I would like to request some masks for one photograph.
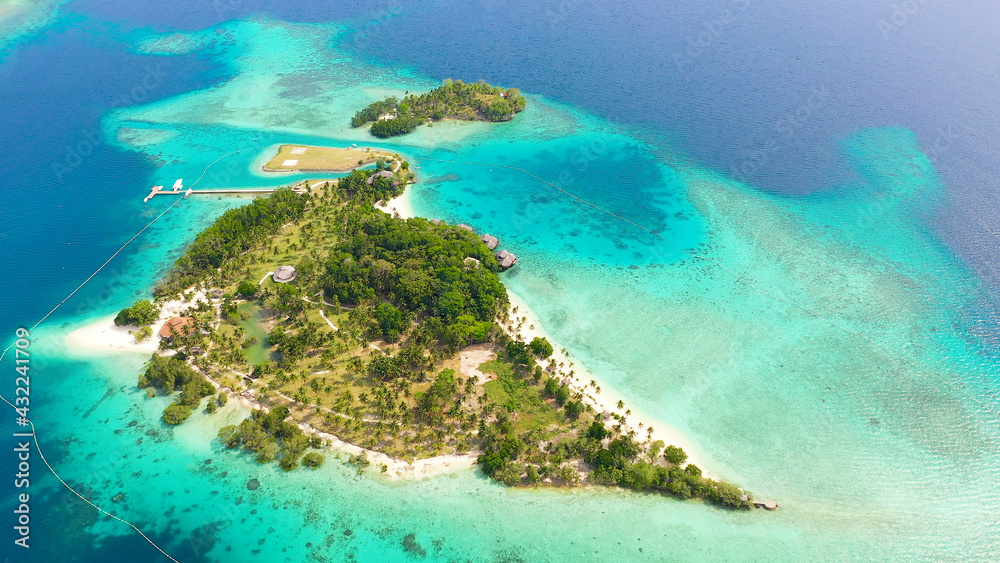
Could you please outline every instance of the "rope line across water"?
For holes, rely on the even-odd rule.
[[[130,527],[160,553],[175,563],[180,563],[132,523],[102,508],[81,494],[63,480],[46,459],[40,445],[34,423],[29,418],[24,419],[30,427],[32,439],[39,456],[47,468],[58,481],[68,490],[76,496],[103,514]],[[37,328],[95,277],[115,258],[127,247],[150,227],[178,204],[184,198],[178,198],[162,212],[148,223],[127,241],[87,278],[30,328],[29,333]],[[212,166],[228,156],[249,150],[259,150],[267,146],[261,147],[250,147],[226,153],[215,160],[207,166],[199,177],[189,189],[198,184]],[[0,393],[0,400],[17,412],[17,406]],[[14,342],[0,353],[0,365],[14,344]]]
[[[163,555],[175,563],[180,563],[165,551],[146,535],[134,524],[105,510],[81,494],[63,480],[49,463],[43,454],[34,424],[30,419],[24,418],[31,429],[31,434],[36,450],[46,467],[59,482],[68,490],[76,496],[103,514],[130,527],[149,543],[153,547]],[[136,239],[180,202],[184,198],[178,198],[162,212],[147,224],[127,241],[87,278],[29,329],[29,333],[34,330],[46,320],[96,276],[115,258]],[[189,189],[198,184],[212,166],[228,156],[249,150],[259,150],[270,145],[258,147],[250,147],[230,152],[219,157],[207,166],[199,177]],[[17,412],[17,406],[0,393],[0,399]],[[0,353],[0,364],[14,344],[12,343]]]
[[[24,419],[30,427],[32,439],[35,445],[36,450],[46,467],[59,482],[68,490],[76,496],[103,514],[130,527],[163,555],[175,563],[180,563],[165,551],[146,535],[136,526],[130,522],[102,508],[84,496],[63,480],[45,457],[38,439],[34,423],[26,417]],[[127,241],[84,281],[29,329],[29,333],[34,330],[86,285],[129,245],[152,225],[179,203],[182,199],[177,199],[162,212]],[[0,393],[0,399],[17,412],[17,406]],[[0,353],[0,365],[8,351],[14,346],[13,342]]]
[[[776,295],[758,286],[748,278],[737,273],[714,258],[702,255],[680,248],[655,231],[587,200],[525,169],[510,165],[427,158],[421,160],[495,168],[503,168],[517,171],[553,188],[579,202],[644,231],[658,238],[677,251],[689,257],[711,263],[736,280],[761,295],[796,308],[836,329],[855,336],[890,357],[896,357],[888,347],[868,336],[843,325],[828,317],[787,298]],[[996,417],[998,416],[997,409],[970,397],[971,402],[975,403],[984,411]],[[917,364],[909,358],[898,356],[897,359],[913,368],[918,368]],[[932,371],[939,380],[950,386],[955,384],[933,369]]]
[[[846,327],[841,326],[822,315],[786,298],[775,295],[759,287],[745,277],[733,271],[716,259],[694,253],[676,246],[658,232],[653,230],[580,197],[522,168],[506,165],[427,158],[421,160],[499,168],[505,168],[523,173],[555,189],[579,202],[655,236],[677,251],[692,258],[710,262],[735,279],[762,295],[797,308],[818,319],[824,320],[839,329],[859,337],[874,345],[879,346],[867,337]],[[63,486],[77,497],[105,515],[130,527],[166,558],[175,563],[180,563],[158,545],[134,524],[104,509],[85,497],[62,479],[44,456],[37,435],[34,423],[26,418],[36,450],[46,467]],[[182,198],[178,198],[174,202],[127,241],[85,280],[30,328],[29,332],[34,330],[46,320],[96,276],[131,243],[180,202]],[[198,184],[212,166],[227,156],[248,150],[257,149],[262,147],[251,147],[224,154],[207,166],[191,188]],[[0,365],[14,344],[14,342],[0,353]],[[1,394],[0,399],[17,412],[16,405]],[[910,360],[903,358],[904,362],[914,365]]]

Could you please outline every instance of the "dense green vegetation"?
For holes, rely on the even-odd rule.
[[[507,90],[489,85],[481,81],[474,84],[466,84],[459,80],[446,80],[442,86],[422,95],[407,95],[401,100],[391,97],[373,103],[356,113],[351,122],[353,127],[360,127],[372,121],[371,133],[375,136],[384,138],[409,133],[422,123],[449,118],[453,119],[495,121],[506,121],[525,108],[526,100],[517,88]]]
[[[371,134],[380,138],[386,138],[401,135],[411,132],[426,121],[419,117],[407,115],[401,115],[395,118],[378,120],[373,123],[370,129]]]
[[[339,191],[356,203],[365,203],[370,204],[382,200],[390,199],[402,193],[405,187],[405,181],[399,177],[400,175],[389,177],[378,174],[384,171],[391,171],[387,162],[379,160],[374,169],[355,170],[345,177],[339,180],[337,186]]]
[[[230,449],[241,447],[256,454],[257,461],[263,463],[278,460],[281,467],[287,472],[299,466],[299,459],[308,447],[318,447],[322,445],[318,437],[307,437],[294,422],[288,421],[289,411],[287,407],[277,406],[266,412],[256,408],[249,418],[245,419],[238,425],[231,425],[221,428],[219,432],[220,441]],[[304,462],[314,469],[322,465],[323,456],[313,452]]]
[[[114,320],[115,326],[133,325],[137,326],[148,325],[156,321],[159,314],[159,308],[148,300],[140,300],[135,302],[132,306],[122,309],[117,315]]]
[[[371,317],[369,334],[393,343],[409,332],[416,333],[418,343],[432,341],[457,349],[472,343],[487,341],[496,328],[493,321],[507,306],[507,294],[496,273],[497,265],[490,252],[473,233],[449,225],[436,225],[422,219],[398,220],[368,206],[354,206],[344,225],[341,241],[330,253],[320,283],[326,295],[334,297],[342,304],[366,306],[357,314]],[[471,256],[480,262],[467,261]]]
[[[209,275],[224,262],[244,252],[266,240],[283,224],[300,216],[305,206],[307,198],[293,192],[289,189],[281,189],[266,197],[258,198],[246,206],[227,211],[209,227],[200,233],[177,261],[169,273],[154,289],[154,294],[158,297],[176,294]]]
[[[171,277],[220,289],[215,305],[202,304],[183,312],[199,322],[199,332],[164,344],[178,351],[174,359],[154,358],[139,384],[182,393],[163,416],[170,425],[184,420],[208,390],[190,384],[193,372],[185,360],[234,390],[250,390],[269,410],[258,410],[239,424],[222,428],[218,437],[227,447],[248,450],[261,462],[277,461],[287,471],[301,464],[314,469],[323,464],[323,455],[306,449],[322,445],[299,430],[300,422],[360,446],[408,460],[435,455],[479,451],[478,463],[488,476],[508,485],[572,485],[589,482],[706,501],[733,509],[751,506],[741,489],[703,477],[680,448],[649,440],[640,443],[624,423],[629,413],[620,403],[613,427],[587,406],[582,390],[570,387],[575,375],[553,356],[553,345],[542,337],[524,343],[508,314],[508,297],[498,276],[496,259],[475,234],[457,227],[418,219],[397,219],[373,208],[372,203],[399,194],[409,176],[405,164],[392,171],[383,161],[372,170],[356,170],[335,184],[324,184],[297,198],[302,207],[285,202],[287,221],[262,220],[272,231],[241,229],[230,223],[246,216],[238,213],[211,227],[215,234],[199,243],[247,250],[212,254],[206,249],[190,249]],[[257,282],[277,264],[294,264],[298,275],[292,283]],[[496,354],[496,359],[481,362],[475,376],[456,352],[474,343],[476,354]],[[228,232],[247,237],[239,246],[212,238]],[[254,357],[267,359],[248,362],[246,350],[255,346],[267,348]],[[210,412],[224,403],[224,395],[207,407]],[[217,255],[226,256],[217,267],[210,266]]]
[[[544,337],[534,337],[529,346],[533,354],[539,358],[544,359],[549,357],[554,353],[553,346]]]
[[[163,421],[170,425],[176,425],[181,423],[190,416],[203,398],[210,395],[214,392],[214,387],[206,380],[183,361],[174,357],[166,357],[154,354],[147,365],[145,372],[139,378],[139,388],[146,388],[153,387],[165,393],[181,392],[178,398],[164,410]]]
[[[606,438],[607,447],[590,437],[583,449],[586,453],[585,460],[594,466],[593,478],[596,483],[613,484],[639,491],[654,491],[672,495],[684,499],[699,498],[727,508],[748,509],[752,507],[750,495],[736,486],[703,477],[700,468],[692,464],[682,467],[680,463],[672,463],[671,458],[685,460],[687,456],[680,448],[669,446],[673,451],[670,457],[664,456],[666,464],[658,464],[656,459],[643,460],[639,458],[643,450],[630,436],[622,435],[612,440]]]

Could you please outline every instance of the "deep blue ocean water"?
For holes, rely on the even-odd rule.
[[[646,2],[626,7],[593,1],[344,4],[304,1],[276,7],[263,2],[145,3],[95,0],[66,3],[55,22],[0,52],[0,216],[0,264],[9,275],[0,305],[0,336],[36,322],[167,204],[140,200],[153,180],[197,172],[228,151],[255,145],[265,131],[239,123],[133,122],[128,112],[223,85],[249,69],[237,65],[248,39],[265,33],[228,24],[232,20],[325,23],[341,30],[321,43],[354,57],[379,84],[428,84],[450,76],[519,86],[548,111],[564,103],[571,118],[532,113],[552,128],[533,132],[525,120],[503,131],[504,143],[486,133],[469,136],[460,147],[398,145],[430,178],[459,177],[418,186],[417,210],[490,229],[518,245],[526,264],[556,264],[512,275],[509,281],[584,363],[643,407],[693,435],[730,478],[750,488],[785,495],[784,515],[749,520],[703,507],[611,492],[579,494],[502,490],[471,474],[400,486],[357,477],[336,464],[315,475],[284,476],[211,446],[213,419],[198,430],[166,431],[156,418],[163,404],[146,401],[132,386],[143,357],[80,358],[65,354],[56,335],[66,324],[109,313],[145,294],[182,246],[234,200],[191,201],[136,242],[47,322],[33,365],[33,406],[49,461],[96,499],[128,491],[120,509],[180,560],[419,560],[400,543],[412,531],[433,560],[727,560],[756,548],[766,559],[837,560],[863,550],[878,559],[991,559],[998,549],[995,493],[961,497],[933,489],[936,477],[986,487],[997,476],[996,262],[997,106],[999,52],[991,28],[1000,8],[982,3],[923,4],[899,16],[893,3]],[[694,306],[677,298],[701,289],[698,279],[661,280],[650,266],[678,259],[675,251],[605,218],[569,207],[516,174],[432,161],[450,154],[469,160],[511,164],[551,179],[569,171],[567,188],[659,232],[681,248],[733,247],[742,226],[766,247],[734,250],[727,256],[770,290],[787,292],[843,325],[881,335],[885,347],[920,348],[902,360],[874,344],[868,357],[832,359],[845,344],[791,311],[771,311],[736,288],[716,288]],[[140,538],[71,497],[34,461],[32,468],[32,548],[27,556],[12,545],[13,455],[0,456],[0,554],[27,561],[148,561],[159,556]],[[173,55],[142,54],[137,45],[152,33],[195,32],[214,26],[235,28],[233,44]],[[179,134],[144,153],[107,138],[119,126],[156,129],[165,123]],[[908,489],[930,506],[914,518],[830,504],[831,497],[876,498],[878,507],[906,507]],[[918,300],[875,290],[898,279],[840,247],[886,259],[913,277]],[[858,295],[806,295],[825,263]],[[877,360],[902,374],[915,357],[925,362],[931,382],[869,373],[861,361]],[[749,404],[788,409],[785,415],[706,410],[750,389]],[[791,273],[755,267],[755,256],[776,252],[814,266]],[[732,328],[778,334],[783,346],[724,340]],[[707,170],[748,185],[745,192],[696,187]],[[0,452],[11,450],[12,414],[0,410]],[[830,449],[845,462],[820,479],[814,469],[832,462],[813,450]],[[800,470],[748,464],[760,451]],[[267,486],[254,496],[241,489],[247,476],[265,476]],[[321,143],[323,130],[286,134],[287,141]],[[912,453],[914,462],[877,471],[895,452]],[[584,167],[575,154],[598,146],[599,165]],[[852,431],[840,450],[818,431]],[[251,185],[260,180],[242,166],[229,185]],[[631,327],[603,306],[613,300],[635,319]],[[831,406],[815,422],[795,424],[829,399]],[[706,323],[688,340],[669,340],[692,323]],[[1,375],[0,390],[9,397],[14,376]],[[712,319],[710,304],[736,325]],[[873,307],[856,314],[856,302],[866,298]],[[675,361],[679,374],[654,371]],[[767,215],[776,208],[793,210],[784,218]],[[516,212],[490,215],[497,203]],[[636,533],[632,546],[617,529]],[[787,358],[791,345],[808,352]]]

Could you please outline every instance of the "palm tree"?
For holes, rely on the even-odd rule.
[[[617,409],[620,410],[624,408],[624,402],[623,400],[619,400],[617,403]]]

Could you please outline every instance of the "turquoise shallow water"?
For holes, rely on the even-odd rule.
[[[829,560],[987,559],[1000,551],[996,394],[997,369],[986,335],[968,330],[966,313],[986,297],[973,276],[939,241],[926,222],[946,196],[932,164],[909,131],[899,128],[866,129],[843,137],[840,149],[854,179],[834,190],[804,198],[771,196],[663,154],[668,148],[572,108],[533,95],[527,112],[506,125],[446,124],[383,143],[345,125],[354,109],[385,92],[434,86],[411,72],[365,63],[329,46],[339,27],[252,20],[172,39],[170,45],[199,49],[235,74],[222,85],[111,113],[101,122],[105,135],[156,165],[149,184],[183,176],[189,184],[213,161],[200,186],[259,186],[276,182],[258,172],[264,147],[283,142],[386,145],[411,158],[422,180],[411,189],[418,214],[466,223],[495,234],[522,259],[504,282],[527,301],[550,333],[601,380],[649,414],[693,439],[711,472],[782,504],[777,513],[731,513],[657,497],[602,490],[550,491],[504,490],[471,471],[412,483],[389,483],[331,460],[321,471],[285,474],[224,450],[212,438],[217,428],[241,416],[235,401],[223,412],[168,431],[157,419],[167,399],[146,400],[133,386],[144,357],[127,354],[97,358],[64,351],[61,336],[70,326],[55,324],[35,335],[46,372],[64,374],[73,394],[42,386],[39,401],[59,416],[40,422],[62,476],[150,532],[183,561],[426,560],[512,561]],[[164,217],[142,240],[143,247],[102,278],[74,323],[114,311],[150,284],[197,231],[237,199],[191,199]],[[63,554],[77,541],[95,547],[91,561],[125,553],[146,557],[149,550],[124,527],[80,510],[46,477],[39,486],[66,510],[48,524],[75,530],[44,549]],[[137,196],[115,212],[153,216],[166,202],[139,203],[149,186],[126,185]],[[524,169],[663,238],[581,202],[521,172],[500,165]],[[250,476],[262,480],[261,490],[245,490]],[[145,42],[145,51],[168,50],[164,43]]]

